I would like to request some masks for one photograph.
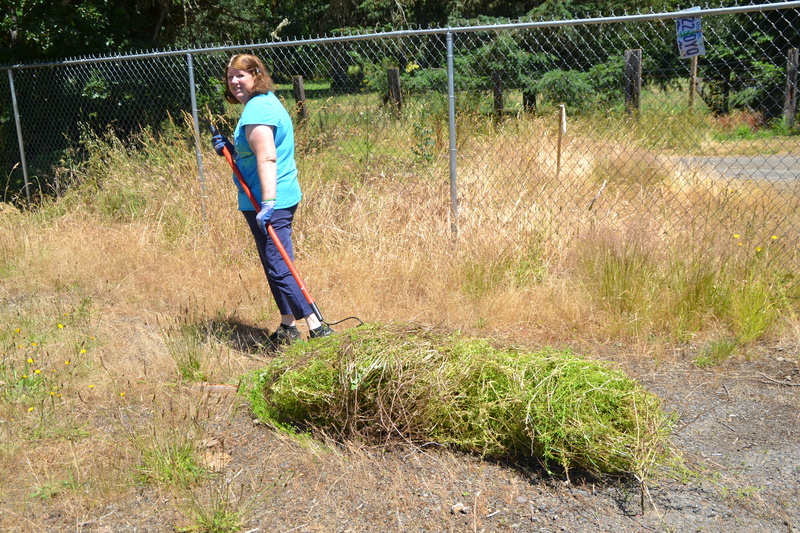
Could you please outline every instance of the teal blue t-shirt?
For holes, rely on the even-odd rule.
[[[298,204],[303,197],[297,178],[297,169],[294,156],[295,152],[293,126],[290,116],[278,98],[272,92],[255,96],[247,102],[234,132],[234,144],[237,154],[237,165],[256,199],[260,204],[262,196],[255,156],[246,138],[245,125],[266,125],[272,127],[274,135],[277,154],[277,162],[276,209],[285,209]],[[238,198],[239,210],[254,210],[254,206],[234,177],[239,191]]]

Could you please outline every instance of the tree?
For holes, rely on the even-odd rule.
[[[139,46],[156,44],[149,36],[148,17],[143,15],[139,2],[116,2],[109,0],[18,0],[7,5],[0,16],[0,63],[7,64],[37,60],[60,59],[67,57],[121,51]]]

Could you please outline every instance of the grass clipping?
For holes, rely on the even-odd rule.
[[[535,457],[548,466],[559,465],[566,470],[577,467],[593,475],[630,473],[642,481],[666,452],[670,421],[660,409],[660,400],[620,372],[565,352],[550,350],[533,353],[493,346],[489,341],[407,325],[370,324],[309,343],[297,343],[282,353],[266,369],[253,373],[250,399],[254,412],[262,422],[291,431],[317,431],[376,442],[396,438],[436,442],[492,457]]]

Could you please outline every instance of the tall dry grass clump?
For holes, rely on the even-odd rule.
[[[356,132],[369,138],[369,147],[357,150],[345,139],[329,139],[328,149],[305,153],[302,173],[307,196],[300,227],[305,241],[328,284],[342,286],[345,277],[361,279],[336,295],[364,310],[367,320],[391,320],[399,316],[461,324],[480,329],[527,331],[541,339],[565,338],[577,330],[584,336],[635,341],[647,338],[673,342],[720,335],[736,337],[741,347],[768,334],[780,335],[785,322],[795,320],[791,302],[798,289],[793,273],[797,260],[797,202],[776,184],[733,181],[647,149],[648,140],[659,134],[667,145],[688,143],[678,121],[628,121],[590,136],[591,124],[584,123],[562,140],[562,168],[556,169],[557,137],[547,118],[531,117],[498,124],[476,117],[465,117],[459,124],[463,134],[458,149],[458,215],[454,219],[447,180],[447,147],[432,135],[435,157],[426,162],[399,156],[397,138],[415,138],[401,126],[380,128],[371,136],[367,124],[353,126]],[[344,263],[351,269],[349,276],[333,275]],[[743,298],[760,302],[757,306],[733,304]],[[407,116],[411,124],[418,120],[412,107]]]
[[[408,108],[404,120],[381,114],[354,118],[337,129],[308,125],[298,130],[300,177],[305,195],[294,226],[298,268],[328,319],[357,315],[367,321],[415,320],[492,331],[508,331],[545,342],[568,342],[577,330],[584,338],[659,339],[670,342],[721,334],[747,343],[780,331],[793,318],[795,235],[778,230],[793,227],[797,206],[775,203],[779,190],[723,181],[637,147],[637,125],[624,125],[591,138],[573,130],[563,141],[562,167],[556,176],[556,135],[545,118],[535,117],[496,123],[477,117],[462,117],[458,175],[458,215],[454,219],[447,180],[446,139],[429,126],[436,111]],[[156,136],[147,132],[122,142],[112,136],[84,138],[87,161],[62,171],[61,180],[68,185],[58,199],[31,213],[5,216],[4,265],[24,273],[14,283],[80,287],[87,294],[100,294],[119,309],[148,300],[153,311],[173,311],[188,301],[222,314],[235,312],[270,325],[275,313],[245,224],[235,209],[234,191],[228,166],[209,149],[204,160],[204,185],[198,180],[191,127],[177,123]]]

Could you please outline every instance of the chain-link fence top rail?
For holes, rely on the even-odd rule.
[[[10,190],[20,190],[21,176],[15,119],[19,118],[29,170],[37,190],[56,194],[63,186],[55,169],[79,164],[86,137],[111,132],[123,140],[145,127],[156,132],[191,110],[188,62],[193,70],[202,152],[209,120],[230,131],[238,111],[222,102],[222,69],[232,53],[251,52],[263,58],[280,88],[276,91],[296,118],[299,164],[306,183],[348,178],[381,192],[401,193],[442,222],[435,230],[481,235],[476,245],[516,253],[539,241],[556,246],[590,230],[628,231],[632,226],[673,244],[687,237],[712,243],[724,235],[748,235],[751,243],[781,243],[780,262],[793,270],[798,264],[800,140],[790,107],[797,82],[791,80],[793,50],[800,47],[800,1],[700,10],[706,53],[695,62],[680,58],[676,45],[676,13],[394,32],[232,46],[10,67],[20,114],[14,118],[7,89],[1,90],[0,161]],[[305,98],[302,117],[294,91],[301,75]],[[455,104],[455,138],[448,117],[450,103]],[[392,96],[390,80],[399,80],[400,100]],[[448,39],[452,39],[452,80],[448,68]],[[450,80],[456,98],[447,98]]]

